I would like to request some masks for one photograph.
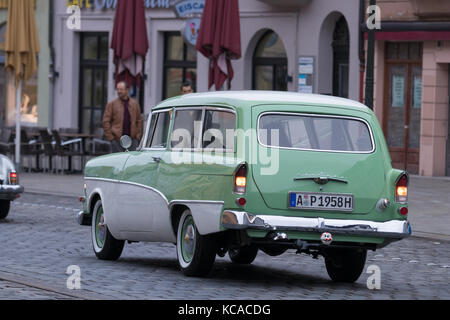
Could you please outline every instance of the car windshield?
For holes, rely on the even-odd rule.
[[[259,140],[264,146],[323,151],[368,153],[374,149],[369,129],[366,123],[357,119],[299,114],[266,114],[260,117],[258,130]]]

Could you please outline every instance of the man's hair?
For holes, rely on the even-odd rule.
[[[129,84],[125,81],[120,81],[116,84],[116,88],[117,88],[119,84],[124,84],[126,88],[126,89],[130,89],[130,88]]]
[[[193,86],[191,81],[187,81],[183,82],[183,83],[180,89],[183,90],[183,88],[188,87],[186,86],[190,86],[193,90]]]

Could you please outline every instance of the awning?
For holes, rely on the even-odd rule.
[[[375,40],[388,41],[417,41],[438,40],[450,40],[450,31],[405,31],[389,32],[377,31],[375,34]],[[368,35],[369,34],[365,33],[365,39],[368,40]]]
[[[450,21],[381,21],[381,30],[375,30],[375,40],[396,41],[415,41],[438,40],[450,40]],[[366,41],[368,37],[368,30],[366,24],[362,24],[361,29],[364,34]]]
[[[144,2],[141,0],[119,0],[117,5],[112,37],[111,43],[111,47],[114,51],[114,62],[116,66],[115,78],[116,82],[125,81],[132,87],[136,81],[140,88],[141,82],[144,72],[144,64],[147,52],[149,48]]]

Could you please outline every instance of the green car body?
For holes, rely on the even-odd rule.
[[[148,122],[144,138],[138,151],[107,155],[89,161],[85,170],[85,210],[80,215],[80,223],[90,224],[95,204],[100,200],[103,204],[105,224],[112,239],[119,241],[163,241],[179,243],[182,239],[214,242],[214,255],[229,252],[233,262],[246,262],[258,248],[271,255],[281,254],[289,248],[334,260],[333,249],[363,250],[380,248],[392,242],[407,237],[411,232],[406,215],[399,212],[407,208],[407,198],[399,201],[396,191],[399,181],[408,179],[407,173],[392,168],[388,148],[375,114],[365,106],[350,100],[325,96],[270,92],[246,91],[194,94],[165,101],[153,109],[153,115]],[[262,126],[283,124],[287,128],[297,124],[294,120],[305,125],[315,124],[314,134],[321,139],[328,135],[326,124],[333,130],[345,123],[347,130],[366,136],[365,149],[330,150],[307,147],[283,147],[283,128],[278,134],[282,136],[281,142],[264,137]],[[190,116],[198,120],[198,135],[190,143],[191,148],[175,148],[188,140],[175,138],[175,126],[189,122],[183,119]],[[207,136],[206,124],[211,123],[211,129],[224,130],[215,121],[228,124],[228,129],[235,129],[235,134],[218,141],[222,148],[208,148],[218,140]],[[328,203],[323,207],[294,207],[313,197]],[[196,239],[179,226],[182,221],[190,221],[198,233]],[[186,266],[181,260],[180,265],[185,274],[200,275],[199,267]],[[244,189],[239,189],[237,178],[240,174],[246,177]],[[347,138],[329,137],[339,143]],[[152,146],[157,139],[167,143]],[[183,259],[184,250],[182,245],[178,255]],[[182,220],[187,211],[191,220]],[[346,200],[349,207],[340,209]],[[243,249],[256,248],[249,253]],[[339,206],[330,211],[332,205]],[[297,199],[295,193],[302,193]]]

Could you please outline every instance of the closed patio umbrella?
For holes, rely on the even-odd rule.
[[[5,49],[6,57],[5,67],[14,74],[14,78],[16,90],[16,151],[15,156],[16,170],[20,170],[20,145],[21,139],[20,135],[21,115],[21,101],[23,81],[27,81],[37,70],[38,65],[36,57],[40,49],[34,9],[35,5],[35,0],[9,0],[8,5],[8,14]]]
[[[206,0],[196,46],[197,50],[210,60],[209,77],[209,89],[215,84],[216,90],[220,90],[228,78],[228,89],[230,89],[234,73],[231,63],[231,59],[237,59],[241,58],[241,45],[240,26],[239,7],[238,0]]]
[[[144,73],[144,63],[147,52],[149,48],[148,38],[146,25],[144,1],[140,0],[118,0],[115,17],[111,45],[111,47],[114,51],[114,62],[116,66],[115,82],[126,81],[131,87],[136,81],[140,87],[141,79]]]

